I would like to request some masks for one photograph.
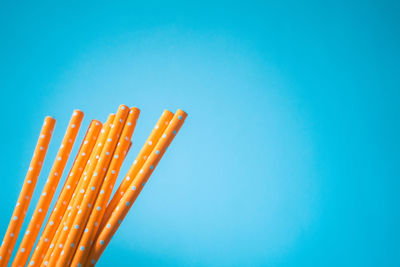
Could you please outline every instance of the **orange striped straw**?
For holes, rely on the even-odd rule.
[[[115,193],[112,198],[106,209],[102,222],[99,229],[104,228],[106,221],[110,218],[111,214],[132,182],[133,178],[135,177],[142,167],[144,163],[150,154],[160,138],[162,134],[171,120],[174,114],[165,109],[158,121],[135,160],[128,173]]]
[[[92,248],[89,258],[90,262],[88,262],[83,266],[94,265],[108,244],[132,205],[157,165],[163,155],[182,125],[187,116],[185,112],[181,110],[178,110],[171,121],[161,138],[148,158],[131,185],[131,188],[126,192],[110,218],[107,222],[106,227],[102,229]]]
[[[12,217],[1,246],[0,251],[0,267],[4,267],[7,266],[24,220],[26,212],[29,206],[32,195],[37,182],[37,179],[40,173],[41,169],[43,163],[56,121],[50,117],[46,117],[43,124],[38,142],[37,143],[24,183],[15,208]]]
[[[51,215],[35,249],[31,258],[30,266],[39,266],[45,255],[44,254],[50,244],[49,241],[53,238],[59,224],[66,210],[67,206],[78,183],[79,179],[88,160],[86,159],[90,156],[102,126],[99,121],[93,120],[90,125],[87,131],[75,160],[65,183]]]
[[[115,182],[128,149],[131,143],[130,141],[135,128],[137,119],[139,116],[140,110],[136,108],[131,108],[128,118],[123,130],[112,160],[100,190],[100,192],[94,205],[94,209],[90,215],[89,220],[86,226],[79,243],[78,248],[89,248],[94,238],[98,228],[98,224],[101,220],[113,189]],[[86,261],[85,260],[88,255],[89,249],[83,250],[77,248],[71,266],[79,266]],[[114,157],[117,155],[124,155],[120,157]]]
[[[113,125],[106,143],[102,152],[98,163],[91,177],[89,186],[83,199],[79,211],[81,212],[76,212],[72,226],[64,244],[65,245],[63,251],[61,251],[60,256],[57,262],[57,266],[69,266],[75,250],[75,244],[78,244],[85,225],[90,214],[94,203],[95,203],[99,189],[101,186],[107,170],[112,158],[118,159],[120,155],[115,154],[114,157],[112,156],[125,123],[130,109],[126,105],[121,105],[118,110]],[[84,250],[85,246],[78,249]],[[54,266],[51,263],[50,266]]]
[[[75,110],[70,121],[55,160],[40,198],[27,229],[11,267],[20,267],[25,266],[40,229],[42,225],[61,177],[67,162],[81,124],[84,115],[82,111]]]
[[[46,253],[43,263],[46,267],[51,261],[51,259],[56,262],[58,255],[59,250],[56,250],[56,247],[62,246],[62,238],[66,237],[62,235],[68,234],[68,225],[72,223],[70,220],[74,210],[78,208],[80,201],[81,201],[89,183],[88,174],[92,172],[96,165],[98,161],[99,155],[104,147],[103,145],[107,138],[113,122],[115,118],[115,114],[110,114],[100,133],[95,146],[89,160],[86,165],[85,169],[81,177],[78,185],[75,190],[67,210],[62,219],[62,221],[59,225],[55,235]],[[52,253],[55,251],[56,254]]]

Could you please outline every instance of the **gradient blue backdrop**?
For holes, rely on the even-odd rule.
[[[130,2],[102,1],[32,2],[0,1],[0,83],[1,141],[0,234],[2,238],[8,223],[27,169],[44,116],[51,115],[57,119],[56,131],[27,218],[31,215],[73,109],[78,108],[86,112],[84,128],[93,117],[103,120],[122,103],[139,107],[142,112],[135,134],[133,147],[121,172],[126,172],[163,109],[185,109],[189,114],[188,119],[101,259],[98,266],[217,266],[400,266],[399,163],[399,87],[400,83],[399,28],[399,1],[285,1],[238,1],[158,2],[150,1]]]

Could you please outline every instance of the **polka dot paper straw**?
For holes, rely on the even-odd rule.
[[[95,148],[94,148],[89,160],[86,165],[85,169],[75,190],[69,205],[60,225],[59,226],[53,239],[50,245],[43,262],[45,266],[50,265],[51,260],[56,261],[61,250],[57,250],[56,248],[62,248],[65,239],[69,231],[68,230],[73,221],[72,215],[74,215],[73,211],[79,209],[79,205],[88,186],[90,179],[87,179],[93,171],[97,164],[99,156],[103,149],[113,122],[115,118],[115,114],[111,114],[108,118],[102,129],[96,142]]]
[[[85,262],[89,249],[83,250],[79,248],[89,248],[93,240],[102,218],[116,180],[121,166],[131,143],[130,141],[135,128],[137,119],[141,110],[135,108],[131,108],[130,113],[124,127],[112,160],[106,175],[95,203],[94,208],[91,214],[88,222],[85,227],[82,225],[85,229],[83,233],[80,241],[72,261],[72,266],[78,266]],[[122,156],[115,157],[119,155]]]
[[[169,123],[172,118],[174,114],[166,109],[159,119],[146,142],[136,158],[136,159],[128,172],[129,175],[126,176],[117,190],[112,199],[108,205],[100,227],[100,229],[104,227],[106,222],[124,194],[131,184],[133,179],[137,174],[148,157],[154,148],[155,144],[156,144]]]
[[[58,227],[65,212],[68,204],[77,185],[84,168],[92,151],[100,131],[102,125],[99,121],[93,120],[90,125],[87,131],[77,155],[66,181],[45,228],[31,258],[30,265],[33,266],[38,266],[40,265],[50,244],[50,242],[53,238],[57,228]]]
[[[50,117],[46,117],[41,131],[39,139],[24,182],[18,201],[7,230],[0,249],[0,267],[4,267],[7,266],[21,228],[27,210],[29,206],[32,195],[43,163],[56,121]]]
[[[66,239],[64,249],[61,251],[60,256],[57,262],[57,266],[67,266],[71,260],[75,251],[75,245],[79,243],[79,239],[83,231],[84,227],[91,212],[99,191],[107,170],[112,158],[118,159],[120,155],[112,155],[115,149],[119,138],[129,113],[129,109],[126,105],[121,105],[118,110],[113,125],[106,143],[105,144],[98,163],[91,177],[89,186],[84,196],[79,211],[81,212],[76,212],[73,223],[71,226],[69,234]],[[86,249],[81,247],[78,249]]]
[[[106,227],[102,229],[92,248],[88,261],[85,266],[88,265],[94,265],[110,241],[113,235],[116,231],[145,184],[157,165],[165,151],[170,144],[182,125],[187,115],[183,110],[178,110],[159,141],[140,171],[138,175],[135,178],[128,191],[126,192],[110,218],[107,222]]]
[[[25,266],[40,229],[42,225],[61,177],[68,159],[80,127],[84,114],[80,110],[75,110],[70,121],[61,145],[59,149],[46,183],[27,229],[17,253],[12,265],[12,267],[20,267]]]

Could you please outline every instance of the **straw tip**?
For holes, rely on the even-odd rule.
[[[141,110],[139,108],[135,107],[131,107],[130,110],[131,113],[140,113]]]
[[[82,110],[76,109],[73,111],[73,114],[74,116],[79,115],[84,115],[84,112]]]
[[[186,112],[181,109],[179,109],[177,110],[175,115],[181,116],[184,120],[188,115]]]
[[[101,125],[99,126],[103,125],[101,124],[103,123],[98,120],[94,119],[91,121],[91,124]]]
[[[174,114],[174,113],[169,110],[165,109],[163,112],[164,115],[168,115],[172,117]]]
[[[45,121],[51,121],[55,122],[57,120],[51,116],[46,116],[45,119]]]
[[[120,110],[128,110],[129,108],[127,105],[121,104],[119,107]]]

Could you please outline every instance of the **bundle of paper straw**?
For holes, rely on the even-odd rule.
[[[64,184],[47,221],[45,219],[78,134],[84,114],[78,110],[74,111],[40,197],[25,233],[21,236],[22,240],[12,263],[10,260],[27,212],[55,125],[55,119],[46,117],[20,194],[0,248],[0,267],[5,267],[10,263],[12,267],[25,266],[94,266],[107,246],[167,149],[185,121],[187,114],[179,109],[175,114],[165,109],[129,170],[113,196],[112,193],[123,162],[132,144],[131,140],[140,112],[138,108],[121,105],[115,114],[110,114],[105,123],[95,120],[90,123]],[[39,232],[44,227],[41,235],[38,240]]]

